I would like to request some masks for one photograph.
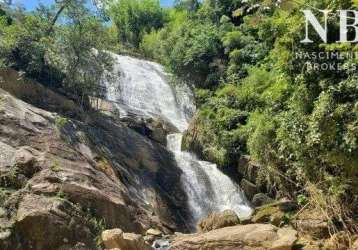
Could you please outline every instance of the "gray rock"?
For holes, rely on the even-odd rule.
[[[1,170],[5,168],[5,167],[9,167],[13,165],[15,163],[14,158],[16,149],[12,147],[11,146],[0,141],[0,172],[1,174]]]
[[[26,194],[21,200],[16,216],[16,234],[21,237],[24,250],[33,247],[36,249],[55,249],[64,244],[63,238],[66,238],[69,245],[75,245],[80,238],[89,249],[94,246],[92,234],[90,229],[83,218],[85,215],[78,211],[76,212],[76,207],[62,199],[58,198],[54,198],[32,194]],[[73,224],[74,229],[70,230]],[[71,212],[71,216],[67,214]]]
[[[248,156],[245,155],[240,157],[238,165],[238,171],[242,177],[248,180],[253,183],[256,183],[257,175],[259,167],[260,168],[259,164],[251,160],[249,156]]]
[[[170,123],[159,118],[155,118],[140,116],[135,116],[131,115],[120,119],[125,123],[128,127],[158,143],[163,144],[161,145],[166,146],[167,142],[166,138],[168,134],[178,132],[178,129]]]
[[[294,211],[298,209],[298,204],[296,202],[288,200],[283,200],[278,203],[278,204],[281,211],[286,212]]]
[[[170,248],[170,244],[168,240],[162,239],[158,239],[160,240],[156,240],[152,245],[152,249],[153,248],[157,250],[169,250]]]
[[[257,193],[259,194],[255,194],[252,199],[252,204],[256,207],[262,206],[273,202],[273,199],[272,199],[265,194],[261,193]]]
[[[249,181],[245,179],[242,179],[240,183],[240,186],[244,192],[247,198],[251,201],[254,196],[254,195],[258,193],[258,189],[256,185]]]

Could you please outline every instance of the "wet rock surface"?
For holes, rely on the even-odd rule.
[[[119,119],[130,128],[143,135],[165,146],[166,146],[167,142],[167,134],[178,133],[178,129],[175,126],[164,120],[159,118],[146,117],[142,116],[142,117],[134,115],[129,115],[129,116]]]
[[[169,250],[170,248],[170,241],[166,239],[160,239],[156,240],[152,245],[152,248],[156,250]]]

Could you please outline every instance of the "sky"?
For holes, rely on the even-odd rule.
[[[13,0],[13,3],[19,3],[24,6],[27,10],[32,10],[37,7],[39,3],[47,4],[51,4],[55,1],[53,0]],[[163,7],[170,6],[173,2],[175,0],[160,0],[161,3]]]

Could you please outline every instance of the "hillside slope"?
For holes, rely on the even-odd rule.
[[[0,88],[0,222],[0,249],[58,249],[62,247],[69,250],[76,245],[89,249],[95,248],[95,239],[101,230],[118,227],[128,232],[142,233],[150,227],[155,227],[169,233],[175,230],[185,230],[186,204],[185,195],[178,185],[181,173],[171,155],[163,146],[130,129],[120,122],[98,113],[86,115],[85,122],[64,117],[35,107],[16,98]],[[9,86],[3,82],[10,78],[2,77],[2,87]],[[55,94],[46,89],[46,93]],[[11,86],[18,84],[15,80]]]

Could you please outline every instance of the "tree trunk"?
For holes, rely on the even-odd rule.
[[[63,11],[64,11],[70,2],[72,0],[62,0],[64,1],[60,1],[61,3],[61,5],[59,9],[56,13],[56,14],[53,18],[51,22],[50,26],[47,32],[49,35],[53,30],[53,28]],[[57,2],[58,4],[58,1],[56,1]]]

